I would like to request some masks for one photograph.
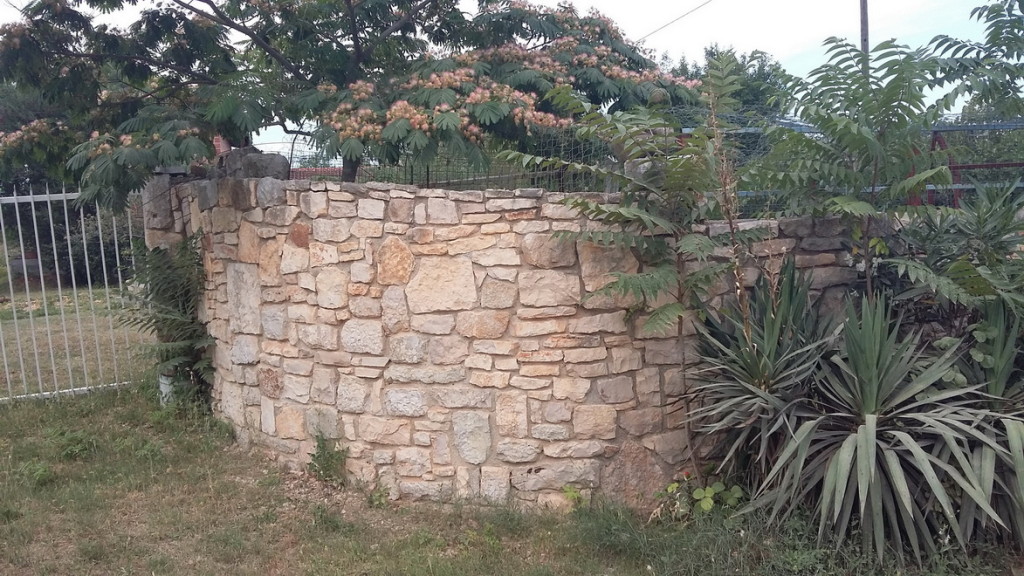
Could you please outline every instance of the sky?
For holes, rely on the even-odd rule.
[[[859,44],[860,32],[860,0],[709,0],[582,0],[574,3],[581,12],[593,7],[616,22],[629,39],[637,40],[689,11],[693,12],[643,40],[643,45],[658,54],[668,53],[674,61],[684,54],[690,60],[701,58],[704,47],[714,43],[747,53],[757,49],[769,53],[790,73],[802,76],[825,61],[823,41],[833,35]],[[981,39],[984,27],[970,18],[970,10],[985,0],[869,0],[869,27],[871,45],[890,39],[915,47],[927,44],[934,36],[942,34],[965,39]],[[542,4],[555,5],[555,1],[543,0]]]

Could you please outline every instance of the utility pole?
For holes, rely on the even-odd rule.
[[[860,0],[860,16],[861,28],[860,41],[861,49],[864,55],[863,66],[863,70],[866,77],[870,73],[868,54],[870,49],[869,40],[868,5],[868,0]]]

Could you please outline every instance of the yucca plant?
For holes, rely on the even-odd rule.
[[[129,286],[129,299],[136,305],[129,309],[122,320],[125,325],[156,336],[157,342],[151,348],[158,361],[157,370],[161,375],[171,377],[178,385],[185,385],[199,392],[205,392],[212,365],[205,349],[212,344],[212,339],[198,316],[205,279],[197,234],[169,249],[157,248],[150,250],[141,247],[136,251],[134,276]]]
[[[1004,522],[990,504],[992,479],[981,476],[972,463],[972,448],[986,445],[997,458],[1009,456],[995,441],[990,412],[986,411],[976,387],[942,387],[942,379],[953,367],[956,360],[954,348],[937,357],[927,355],[916,333],[901,337],[900,320],[892,320],[888,303],[882,298],[863,300],[859,313],[849,304],[841,347],[816,377],[815,416],[804,418],[786,443],[751,505],[769,508],[775,521],[808,504],[817,512],[819,539],[834,536],[839,542],[858,529],[866,551],[873,551],[880,561],[887,548],[901,556],[909,548],[919,562],[947,538],[965,549],[969,541],[962,525],[970,522],[961,516],[969,513],[973,519],[1004,527]]]
[[[1024,351],[1021,347],[1021,321],[999,300],[992,300],[980,307],[981,321],[971,327],[967,351],[958,362],[957,382],[976,387],[986,392],[985,402],[992,414],[988,427],[992,433],[992,439],[1003,448],[1001,452],[984,443],[977,443],[971,456],[972,467],[977,471],[991,497],[992,507],[1008,524],[1003,527],[973,513],[975,506],[969,502],[965,503],[965,511],[961,516],[961,529],[968,539],[993,534],[998,540],[1009,540],[1024,548],[1024,424],[1019,420],[1024,410]]]
[[[694,391],[696,409],[687,415],[703,434],[718,441],[721,457],[719,471],[731,476],[744,476],[753,486],[763,480],[782,445],[808,410],[807,402],[812,381],[820,362],[835,340],[833,319],[820,317],[809,296],[810,278],[798,272],[792,258],[787,258],[777,275],[762,274],[752,291],[747,314],[739,306],[722,310],[720,320],[711,315],[700,328],[700,348],[702,363],[692,374],[699,384]]]

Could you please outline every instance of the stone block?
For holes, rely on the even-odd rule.
[[[390,286],[383,291],[381,299],[381,318],[384,329],[386,333],[391,334],[408,330],[410,326],[409,321],[409,315],[403,288],[396,286]]]
[[[582,317],[571,320],[568,328],[571,333],[578,334],[592,334],[602,332],[617,333],[624,333],[628,330],[625,324],[626,311],[621,311]]]
[[[399,476],[412,477],[420,477],[431,471],[431,465],[430,450],[423,448],[408,447],[406,448],[400,448],[395,451],[394,469]]]
[[[572,437],[572,433],[568,425],[556,424],[541,423],[535,424],[531,427],[531,437],[548,441],[563,440],[567,440]]]
[[[535,461],[541,455],[541,447],[538,442],[527,440],[523,440],[506,439],[498,442],[496,449],[496,456],[498,460],[511,463],[523,463]]]
[[[408,383],[437,384],[447,384],[464,381],[466,377],[466,369],[462,366],[433,367],[435,366],[392,364],[385,369],[384,376],[386,380]]]
[[[391,416],[419,417],[427,414],[426,395],[420,390],[398,389],[389,389],[384,392],[383,404],[386,413]]]
[[[424,257],[419,264],[406,289],[406,295],[409,308],[414,313],[426,313],[439,311],[462,310],[472,309],[477,304],[477,294],[472,262],[465,257]]]
[[[591,387],[591,380],[586,378],[561,377],[552,379],[552,390],[554,398],[559,399],[567,399],[576,402],[582,402],[586,397]]]
[[[410,281],[415,263],[415,258],[408,246],[399,238],[395,236],[388,236],[376,253],[377,271],[378,282],[383,285],[404,285]]]
[[[499,435],[505,437],[524,438],[528,436],[529,429],[528,414],[528,398],[524,393],[516,391],[500,392],[496,395],[495,408],[496,427]]]
[[[469,354],[469,340],[456,335],[443,335],[430,338],[427,347],[427,355],[430,362],[434,364],[443,365],[448,365],[461,363],[466,359]]]
[[[492,339],[500,338],[505,332],[512,314],[508,311],[500,310],[472,310],[474,311],[459,312],[456,319],[456,331],[463,336],[475,338]]]
[[[450,200],[442,198],[428,198],[426,205],[426,222],[434,224],[458,224],[460,217],[457,204]]]
[[[600,464],[595,460],[561,460],[545,466],[523,467],[515,469],[512,473],[511,480],[512,486],[519,490],[531,492],[543,490],[560,490],[570,484],[582,487],[591,488],[599,486]]]
[[[487,390],[483,390],[471,388],[451,387],[437,388],[431,392],[439,405],[445,408],[490,408],[495,405],[493,392]]]
[[[470,372],[469,382],[476,386],[484,388],[503,388],[507,387],[510,379],[510,374],[505,372],[489,371],[475,371]]]
[[[256,265],[233,262],[229,262],[226,267],[229,316],[230,329],[236,334],[259,334],[261,329],[260,302],[261,293],[255,288],[259,286],[259,272]]]
[[[411,445],[411,425],[409,421],[404,419],[375,417],[375,416],[362,415],[358,417],[357,426],[359,439],[366,442],[393,445]]]
[[[378,320],[358,319],[354,318],[345,322],[341,330],[341,345],[344,350],[353,353],[360,353],[380,355],[384,348],[384,336],[382,323]]]
[[[302,440],[307,438],[307,434],[305,422],[305,408],[291,405],[286,405],[277,408],[275,416],[275,425],[277,437],[288,439]]]
[[[619,414],[618,419],[618,425],[629,434],[633,436],[645,436],[654,432],[660,431],[662,424],[662,408],[639,408],[641,409],[627,410]]]
[[[357,200],[357,214],[360,219],[380,220],[384,218],[385,208],[385,201],[369,198],[362,198]]]
[[[574,266],[577,261],[576,250],[573,242],[557,238],[550,234],[542,233],[529,233],[524,236],[522,242],[523,259],[529,264],[538,268],[547,269]]]
[[[497,503],[504,502],[509,498],[511,470],[507,467],[484,466],[480,468],[479,477],[479,496],[490,502]]]
[[[388,340],[389,356],[393,361],[402,363],[415,364],[422,362],[426,354],[427,343],[425,338],[419,334],[409,333],[405,333],[391,336]]]
[[[521,263],[521,258],[518,250],[511,248],[491,248],[470,253],[469,256],[474,263],[484,267],[503,266],[519,266]]]
[[[554,458],[589,458],[601,455],[605,452],[608,444],[595,440],[583,440],[581,441],[571,441],[546,444],[543,448],[543,455]]]
[[[598,361],[606,359],[608,355],[607,347],[594,347],[592,348],[577,348],[564,350],[564,360],[568,363],[585,363]]]
[[[488,414],[480,412],[459,411],[452,414],[453,438],[456,450],[464,461],[471,464],[482,464],[489,457],[491,445],[491,432]]]
[[[615,438],[617,413],[614,407],[603,405],[580,405],[575,408],[573,416],[573,428],[576,438],[585,439],[593,438],[606,440]]]
[[[620,348],[611,348],[610,353],[611,357],[609,361],[610,372],[614,374],[619,374],[640,369],[642,366],[642,355],[639,350],[629,347],[622,347]]]
[[[527,306],[542,307],[579,304],[581,295],[579,277],[574,274],[565,273],[552,270],[524,270],[519,275],[519,295],[521,304]]]
[[[369,390],[368,381],[354,376],[342,374],[339,378],[337,386],[337,400],[336,404],[338,409],[343,412],[359,414],[365,412],[369,397]]]

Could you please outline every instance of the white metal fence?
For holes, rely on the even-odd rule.
[[[79,194],[45,189],[0,190],[0,241],[3,249],[0,264],[0,357],[4,376],[0,382],[0,401],[23,397],[42,397],[79,392],[93,388],[124,383],[136,375],[139,346],[149,340],[146,336],[122,326],[119,317],[126,309],[124,286],[131,276],[133,265],[132,242],[142,242],[141,211],[137,199],[126,213],[114,214],[95,204],[79,202]]]

